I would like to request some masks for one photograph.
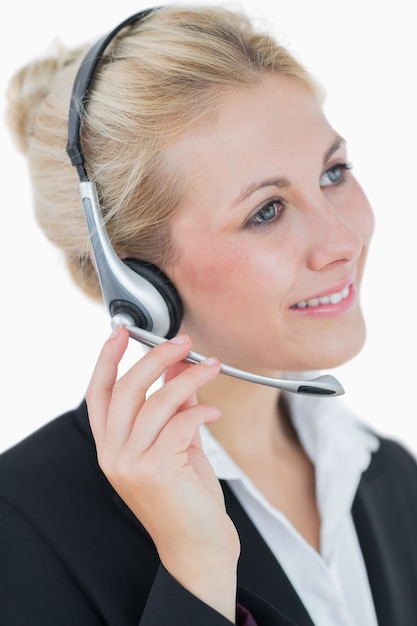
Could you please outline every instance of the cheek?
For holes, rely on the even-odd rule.
[[[257,315],[265,312],[265,308],[271,304],[276,313],[288,304],[289,296],[300,259],[299,238],[287,236],[283,238],[277,235],[276,229],[262,233],[227,231],[219,232],[220,228],[212,228],[208,223],[190,228],[182,222],[178,222],[174,231],[175,259],[171,266],[169,273],[183,300],[188,317],[202,315],[207,318],[206,308],[210,308],[215,317],[217,309],[227,317],[238,310],[240,316],[244,317],[244,311]]]
[[[200,241],[184,247],[177,260],[173,275],[184,305],[184,328],[193,338],[197,351],[213,350],[224,360],[243,364],[249,353],[253,359],[256,352],[269,353],[272,334],[282,334],[290,298],[292,280],[294,276],[293,261],[279,249],[272,239],[256,244],[252,236],[237,236],[238,242],[232,244],[228,237],[222,238],[217,246],[207,246],[208,237],[202,237]],[[256,345],[251,345],[252,339],[248,338],[248,328],[255,328],[253,339]],[[239,354],[239,349],[245,350],[243,354]]]
[[[236,281],[236,276],[243,276],[245,270],[248,266],[248,255],[240,251],[236,251],[225,245],[216,244],[212,245],[208,244],[209,237],[204,237],[200,240],[194,239],[190,245],[184,247],[177,257],[177,264],[174,269],[175,281],[181,294],[187,299],[195,299],[198,295],[218,301],[231,296],[234,288],[241,281]]]

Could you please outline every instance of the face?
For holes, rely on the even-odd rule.
[[[187,181],[185,196],[173,220],[173,234],[176,256],[166,270],[181,294],[185,310],[183,330],[191,335],[194,349],[239,367],[269,374],[287,370],[321,369],[337,366],[354,356],[364,343],[365,329],[359,301],[359,290],[367,252],[373,229],[373,215],[367,200],[350,169],[345,142],[328,123],[316,98],[304,88],[287,78],[271,75],[256,87],[234,90],[223,97],[216,120],[208,127],[186,135],[172,147],[170,155]]]

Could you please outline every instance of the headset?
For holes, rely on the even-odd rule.
[[[95,73],[109,44],[119,32],[133,24],[141,21],[162,7],[146,9],[127,18],[102,38],[87,52],[76,75],[72,92],[69,111],[67,152],[72,164],[76,168],[80,181],[80,192],[94,260],[105,305],[110,315],[112,326],[121,325],[127,327],[130,337],[151,348],[175,336],[180,328],[183,315],[183,307],[178,291],[162,270],[151,263],[136,259],[120,259],[113,248],[106,230],[95,184],[90,181],[86,168],[86,160],[82,149],[81,127]],[[252,382],[270,386],[305,395],[337,396],[344,393],[343,387],[333,376],[325,375],[309,380],[293,380],[268,377],[245,371],[222,363],[219,371],[224,374]],[[184,360],[191,363],[199,363],[206,356],[192,350]]]

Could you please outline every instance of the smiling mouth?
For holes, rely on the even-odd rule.
[[[350,291],[350,287],[348,286],[343,289],[343,290],[332,293],[328,295],[317,298],[313,298],[308,300],[304,300],[297,303],[291,306],[290,308],[295,309],[311,308],[320,306],[327,305],[337,304],[348,297]]]

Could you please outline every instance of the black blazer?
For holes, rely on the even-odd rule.
[[[89,426],[86,406],[83,402],[80,407],[51,422],[0,457],[0,626],[182,626],[228,626],[230,622],[182,588],[161,565],[154,544],[145,530],[109,484],[97,465],[94,443]],[[417,626],[417,467],[414,459],[400,446],[392,441],[381,440],[381,444],[361,482],[353,508],[353,516],[365,560],[380,626]],[[277,561],[227,485],[223,484],[227,508],[240,534],[242,549],[238,572],[239,583],[238,598],[253,614],[260,626],[312,626],[312,621]]]

